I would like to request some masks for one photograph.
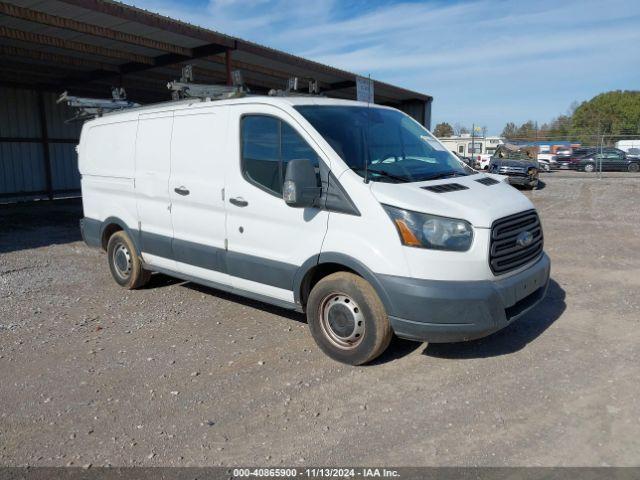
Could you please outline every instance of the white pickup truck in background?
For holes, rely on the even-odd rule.
[[[484,153],[482,154],[478,154],[474,156],[474,162],[477,169],[482,170],[488,170],[490,161],[492,156],[493,155],[488,153]]]
[[[557,155],[552,153],[550,149],[545,149],[541,148],[537,155],[537,159],[542,169],[549,171],[552,169],[557,169]]]
[[[615,147],[619,149],[624,151],[628,156],[636,157],[640,156],[640,139],[635,139],[631,140],[621,140],[616,142]]]

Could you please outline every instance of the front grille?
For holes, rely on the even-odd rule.
[[[520,174],[525,175],[527,170],[523,167],[522,167],[501,166],[497,168],[499,173],[512,174]]]
[[[421,188],[437,193],[443,193],[469,189],[465,186],[457,183],[450,183],[448,184],[441,184],[430,186],[426,186]]]
[[[492,272],[497,275],[506,273],[529,263],[540,256],[543,250],[543,233],[539,218],[534,209],[521,213],[502,218],[494,222],[491,229],[491,236],[489,262]],[[533,238],[530,244],[525,247],[517,243],[519,234],[529,231]]]

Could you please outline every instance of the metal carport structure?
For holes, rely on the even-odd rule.
[[[80,192],[75,151],[80,125],[64,123],[72,114],[54,100],[65,90],[75,95],[108,97],[111,86],[124,86],[130,99],[144,104],[169,99],[170,95],[166,83],[180,77],[181,66],[192,63],[197,83],[230,83],[231,70],[240,69],[246,84],[253,92],[264,93],[273,88],[284,88],[288,78],[294,76],[317,79],[321,91],[331,97],[356,98],[356,75],[351,73],[237,38],[199,27],[123,4],[106,0],[0,0],[0,184],[0,201],[29,198],[51,198]],[[430,127],[432,97],[374,80],[375,102],[395,106],[410,114],[425,126]]]

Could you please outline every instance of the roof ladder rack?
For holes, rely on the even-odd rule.
[[[68,106],[77,110],[76,116],[66,120],[68,122],[84,120],[102,116],[105,113],[139,106],[139,104],[130,101],[126,99],[126,93],[123,87],[114,87],[112,90],[112,98],[108,99],[100,99],[72,96],[68,95],[67,91],[63,92],[57,100],[58,104],[66,102]]]
[[[295,77],[290,77],[287,81],[287,85],[285,90],[276,89],[272,89],[268,92],[270,96],[304,96],[308,95],[312,96],[316,96],[320,95],[318,82],[316,79]],[[307,91],[302,91],[305,80],[307,83]]]
[[[173,100],[177,100],[189,98],[199,98],[205,100],[223,99],[241,97],[246,95],[248,91],[244,84],[241,72],[237,70],[232,71],[232,85],[221,85],[201,84],[193,83],[193,65],[185,65],[182,70],[182,75],[179,81],[168,82],[167,87],[172,93]]]

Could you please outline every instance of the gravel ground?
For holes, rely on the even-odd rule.
[[[110,277],[104,254],[83,245],[76,225],[82,209],[77,201],[44,202],[0,208],[0,465],[148,465],[377,465],[400,466],[447,465],[640,465],[640,303],[637,296],[640,285],[640,178],[627,174],[608,174],[601,180],[586,174],[554,173],[543,176],[544,188],[528,193],[540,211],[552,264],[552,283],[546,300],[524,318],[489,338],[464,344],[430,345],[395,340],[388,352],[370,367],[347,367],[331,361],[315,347],[301,315],[156,274],[143,291],[122,291]]]

